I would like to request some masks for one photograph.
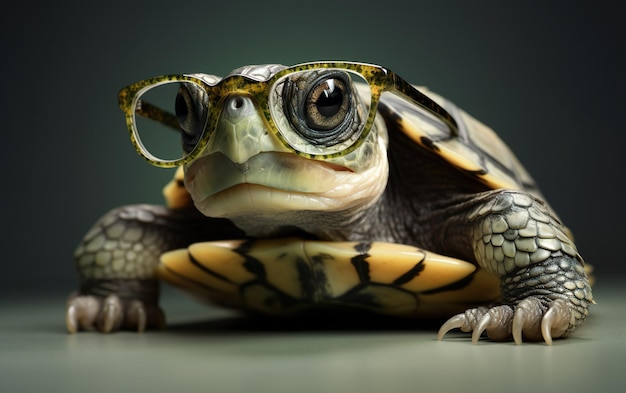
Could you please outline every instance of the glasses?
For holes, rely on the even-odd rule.
[[[119,105],[125,114],[131,140],[138,153],[153,165],[161,167],[174,167],[187,163],[200,155],[214,135],[225,100],[231,95],[246,95],[254,100],[269,129],[282,145],[296,154],[310,159],[327,160],[345,155],[357,149],[367,137],[373,125],[382,92],[399,94],[445,124],[453,135],[457,135],[457,124],[448,112],[410,84],[385,68],[376,65],[348,62],[317,62],[297,65],[280,70],[266,80],[257,80],[241,75],[233,75],[218,81],[201,74],[188,74],[161,76],[137,82],[122,89],[119,93]]]

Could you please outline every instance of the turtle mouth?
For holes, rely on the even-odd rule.
[[[313,194],[286,191],[255,184],[244,183],[229,188],[225,190],[195,202],[196,207],[208,217],[221,217],[230,218],[238,216],[249,216],[257,214],[278,213],[297,210],[319,211],[332,210],[338,205],[337,201],[331,198],[319,197]]]
[[[251,210],[262,211],[291,208],[316,208],[319,203],[313,203],[316,195],[332,193],[337,187],[338,181],[354,172],[347,168],[325,162],[311,160],[287,153],[264,152],[258,154],[241,164],[235,163],[222,153],[216,153],[200,158],[191,164],[185,173],[185,183],[197,207],[206,214],[210,212],[212,216],[227,216],[232,209],[240,213]]]

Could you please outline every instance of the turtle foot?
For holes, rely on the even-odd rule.
[[[162,329],[165,325],[165,316],[162,310],[155,304],[147,304],[139,300],[122,300],[119,296],[112,294],[105,297],[90,295],[74,295],[68,300],[66,308],[66,326],[69,333],[75,333],[79,330],[97,330],[103,333],[108,333],[122,329],[140,332],[153,328]]]
[[[513,339],[516,344],[522,344],[523,338],[529,341],[544,341],[550,346],[554,338],[563,337],[570,327],[572,312],[566,300],[558,299],[551,302],[547,308],[538,297],[528,297],[514,306],[502,305],[490,308],[482,307],[470,309],[465,312],[452,317],[443,324],[438,333],[439,341],[450,331],[457,328],[464,332],[472,332],[472,343],[477,343],[485,331],[490,339],[497,341],[507,341]]]

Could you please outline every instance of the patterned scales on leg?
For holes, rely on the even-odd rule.
[[[468,304],[478,304],[495,300],[499,295],[498,279],[469,263],[425,251],[411,246],[378,242],[369,243],[306,241],[298,238],[249,241],[238,240],[197,243],[187,248],[164,253],[157,273],[167,281],[211,303],[272,315],[292,314],[309,308],[324,307],[346,307],[364,309],[395,316],[435,316],[450,315],[466,308]]]
[[[480,266],[501,278],[502,304],[491,308],[471,309],[450,319],[440,329],[439,338],[454,328],[473,332],[472,341],[477,342],[481,334],[486,331],[489,337],[495,340],[513,339],[518,344],[522,342],[522,336],[531,341],[544,340],[550,345],[553,338],[564,337],[574,331],[587,316],[589,305],[594,302],[583,261],[570,237],[565,233],[566,229],[546,204],[533,196],[519,191],[496,190],[477,197],[479,205],[468,213],[467,222],[472,223],[470,234],[476,259]]]

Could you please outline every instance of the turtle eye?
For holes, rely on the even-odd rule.
[[[352,81],[347,72],[324,70],[297,74],[285,80],[282,95],[283,111],[291,126],[302,138],[314,145],[330,147],[345,141],[350,138],[359,128],[357,110],[356,94],[352,92]]]
[[[346,91],[346,87],[344,83],[341,79],[327,78],[311,88],[306,98],[304,112],[306,124],[309,128],[322,131],[331,130],[341,125],[349,111],[349,95]]]
[[[184,151],[188,152],[195,147],[203,133],[206,122],[207,115],[208,99],[205,91],[198,86],[187,83],[181,84],[177,95],[175,101],[174,109],[180,128],[183,132],[181,133]]]

